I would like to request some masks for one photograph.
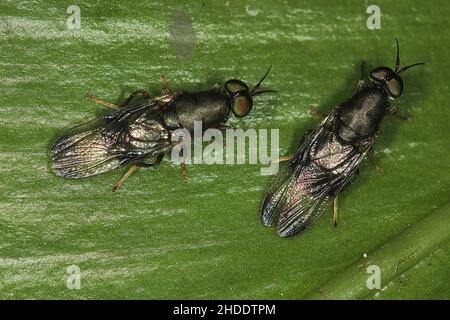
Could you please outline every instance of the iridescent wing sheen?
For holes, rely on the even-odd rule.
[[[329,200],[326,194],[326,190],[320,189],[326,186],[327,178],[324,174],[320,175],[321,171],[314,170],[311,161],[308,166],[307,155],[318,132],[314,131],[304,137],[299,150],[296,154],[293,159],[271,185],[262,206],[261,216],[263,224],[267,226],[277,225],[278,233],[280,236],[285,237],[299,233],[308,227],[313,222],[313,218],[318,218],[323,211],[323,203]]]
[[[277,225],[278,234],[283,237],[295,235],[303,232],[317,220],[325,210],[334,196],[354,179],[359,162],[365,157],[365,152],[359,152],[351,146],[340,145],[335,139],[334,133],[322,125],[327,121],[333,120],[330,115],[319,128],[305,135],[301,143],[298,151],[289,164],[271,185],[262,206],[261,215],[263,224],[267,226]],[[339,164],[335,169],[322,167],[324,160],[331,157]],[[329,147],[338,146],[341,152],[335,152]]]
[[[285,189],[278,206],[277,211],[278,219],[277,224],[278,234],[283,237],[294,235],[302,232],[314,222],[324,211],[325,207],[325,203],[328,203],[330,199],[326,192],[326,184],[320,181],[325,181],[327,177],[323,177],[311,166],[303,166],[295,172],[288,188]]]
[[[99,174],[116,168],[124,164],[131,163],[149,156],[165,152],[169,149],[170,142],[169,133],[158,120],[154,112],[158,108],[151,102],[148,106],[139,105],[119,110],[93,122],[74,128],[60,138],[53,144],[50,153],[53,164],[53,170],[56,175],[66,178],[83,178]]]

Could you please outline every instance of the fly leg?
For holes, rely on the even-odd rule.
[[[191,145],[186,145],[182,137],[179,137],[177,145],[179,145],[183,148],[179,151],[181,151],[181,180],[183,181],[187,181],[186,159],[185,147],[187,148],[191,148]]]
[[[183,153],[182,157],[181,166],[181,180],[183,181],[187,181],[187,177],[186,162],[186,156],[184,150],[181,152]]]
[[[127,107],[129,104],[136,96],[141,95],[145,98],[149,98],[151,97],[149,93],[148,93],[144,90],[138,90],[134,92],[123,102],[123,103],[118,106],[109,102],[106,101],[98,98],[90,93],[86,94],[87,99],[96,103],[103,106],[116,110],[118,109]]]
[[[159,154],[161,155],[158,155],[154,163],[148,164],[150,163],[140,162],[142,163],[137,163],[130,167],[121,179],[116,182],[111,189],[112,192],[116,192],[117,189],[122,186],[129,176],[140,167],[152,167],[157,165],[160,164],[164,156],[164,154]]]
[[[226,134],[226,130],[231,129],[233,130],[236,129],[224,123],[221,123],[215,128],[221,131],[224,135]],[[227,145],[225,139],[223,139],[223,148],[225,149]]]
[[[365,83],[364,79],[365,65],[367,63],[363,60],[360,64],[360,78],[357,85],[357,89],[358,91],[362,89],[364,87]]]
[[[168,85],[168,81],[169,82],[166,76],[164,74],[160,76],[160,79],[163,85],[162,94],[164,95],[168,95],[170,93]]]
[[[126,180],[138,167],[137,165],[134,165],[130,167],[121,179],[116,182],[111,189],[112,192],[116,192],[116,191]]]
[[[289,156],[284,156],[277,159],[272,160],[271,163],[278,163],[291,160],[294,157],[291,155]]]
[[[124,108],[128,106],[130,103],[135,97],[140,95],[144,97],[145,98],[150,98],[151,96],[147,91],[143,90],[138,90],[130,94],[130,95],[120,106],[120,108]]]
[[[314,116],[322,119],[322,120],[326,118],[328,116],[324,113],[323,113],[316,108],[311,106],[310,108],[309,106],[309,109],[310,113]]]
[[[287,155],[289,156],[284,156],[277,159],[272,160],[271,163],[278,163],[286,161],[289,161],[293,159],[294,157],[294,155]],[[298,145],[298,147],[301,147],[304,142],[313,131],[314,130],[310,129],[305,131],[304,135],[300,141]]]
[[[368,153],[368,156],[374,167],[381,175],[384,174],[384,171],[379,164],[379,162],[374,155],[374,151],[373,148],[371,148]]]
[[[386,115],[391,115],[395,117],[396,119],[406,121],[411,121],[413,118],[411,116],[407,115],[402,115],[398,113],[398,107],[397,107],[393,106],[395,107],[390,107],[387,111]]]
[[[333,202],[333,218],[332,216],[333,226],[335,228],[337,228],[338,224],[338,194],[334,197]]]
[[[110,108],[116,110],[121,108],[121,107],[109,102],[102,100],[98,98],[92,94],[91,93],[87,93],[86,96],[87,99],[105,107]]]
[[[181,180],[183,181],[187,181],[187,175],[186,164],[184,159],[184,155],[183,158],[181,165]]]

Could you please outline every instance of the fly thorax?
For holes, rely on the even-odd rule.
[[[376,133],[389,105],[388,98],[385,92],[373,87],[368,87],[358,92],[349,100],[343,104],[339,112],[339,137],[348,142],[353,142],[358,140],[362,137],[366,137],[371,136]]]

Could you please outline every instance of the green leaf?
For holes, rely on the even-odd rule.
[[[425,260],[430,260],[430,256],[443,253],[448,253],[449,246],[448,221],[450,221],[450,204],[437,210],[404,231],[392,238],[379,248],[369,254],[370,258],[366,257],[357,263],[349,267],[322,285],[316,290],[306,297],[310,298],[345,299],[375,297],[392,296],[391,291],[398,290],[402,294],[402,290],[394,288],[403,283],[405,276],[410,272],[414,272],[414,268],[420,269]],[[373,291],[367,285],[367,275],[366,271],[370,265],[375,265],[382,270],[384,287],[381,292]],[[428,266],[432,266],[429,262]]]
[[[253,1],[143,2],[76,1],[81,11],[81,30],[67,30],[68,4],[53,0],[41,4],[31,1],[1,1],[0,12],[0,299],[72,298],[221,298],[268,299],[313,298],[450,299],[449,238],[450,151],[448,129],[450,121],[448,79],[449,33],[444,32],[450,9],[445,1],[377,1],[382,13],[381,30],[367,30],[367,4],[362,1],[348,1],[330,5],[329,1]],[[356,91],[359,61],[366,60],[369,68],[395,64],[395,37],[400,41],[402,65],[427,62],[402,74],[405,85],[404,95],[392,104],[414,119],[404,122],[389,117],[383,122],[374,152],[385,172],[380,176],[366,160],[357,181],[340,195],[339,228],[331,228],[331,211],[302,236],[281,240],[273,229],[263,227],[259,220],[259,206],[273,177],[260,176],[261,165],[188,165],[188,182],[180,181],[180,168],[165,159],[158,168],[137,171],[115,195],[109,189],[123,175],[125,168],[85,180],[67,180],[54,176],[50,169],[49,146],[65,130],[108,112],[83,98],[87,92],[117,104],[134,90],[143,88],[157,96],[161,91],[160,74],[168,76],[171,91],[208,89],[215,83],[236,77],[253,86],[270,66],[274,67],[262,86],[278,93],[257,96],[249,117],[228,121],[236,128],[279,129],[281,155],[291,155],[305,130],[319,123],[308,111],[311,105],[326,113]],[[381,289],[368,290],[366,267],[373,264],[381,267]],[[77,265],[81,272],[81,290],[67,289],[68,266]]]

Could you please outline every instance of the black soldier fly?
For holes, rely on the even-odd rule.
[[[195,92],[182,92],[170,93],[167,84],[167,79],[163,78],[164,89],[162,95],[153,98],[145,90],[139,90],[133,93],[119,106],[115,105],[92,96],[88,96],[89,99],[101,105],[118,110],[86,124],[72,129],[61,137],[53,144],[50,153],[53,164],[53,170],[56,175],[66,178],[85,178],[100,174],[125,165],[132,165],[122,178],[112,188],[113,193],[138,167],[151,167],[160,163],[164,156],[173,146],[171,139],[171,132],[182,127],[192,133],[194,126],[194,121],[202,121],[204,131],[209,128],[225,128],[231,111],[238,118],[247,116],[253,107],[253,96],[274,90],[260,90],[259,87],[270,71],[271,67],[260,81],[251,89],[241,80],[233,79],[226,81],[223,91],[217,83],[210,90]],[[182,177],[185,177],[185,167],[182,163]],[[150,159],[154,159],[152,163],[145,162]],[[144,97],[136,102],[138,96]]]
[[[363,63],[361,67],[361,79],[359,83],[357,92],[345,102],[337,106],[327,115],[316,129],[307,131],[301,140],[298,150],[293,157],[286,157],[291,161],[284,170],[271,185],[262,205],[261,212],[261,218],[264,225],[269,226],[276,225],[278,233],[282,238],[302,233],[316,221],[333,199],[333,225],[337,227],[338,201],[338,194],[358,176],[358,167],[368,152],[372,151],[372,145],[376,139],[381,122],[386,115],[396,114],[397,109],[390,106],[389,99],[395,99],[401,96],[403,92],[403,83],[400,74],[410,68],[423,63],[418,63],[400,68],[399,46],[397,40],[397,55],[395,69],[384,66],[375,68],[369,75],[370,83],[364,84]]]

